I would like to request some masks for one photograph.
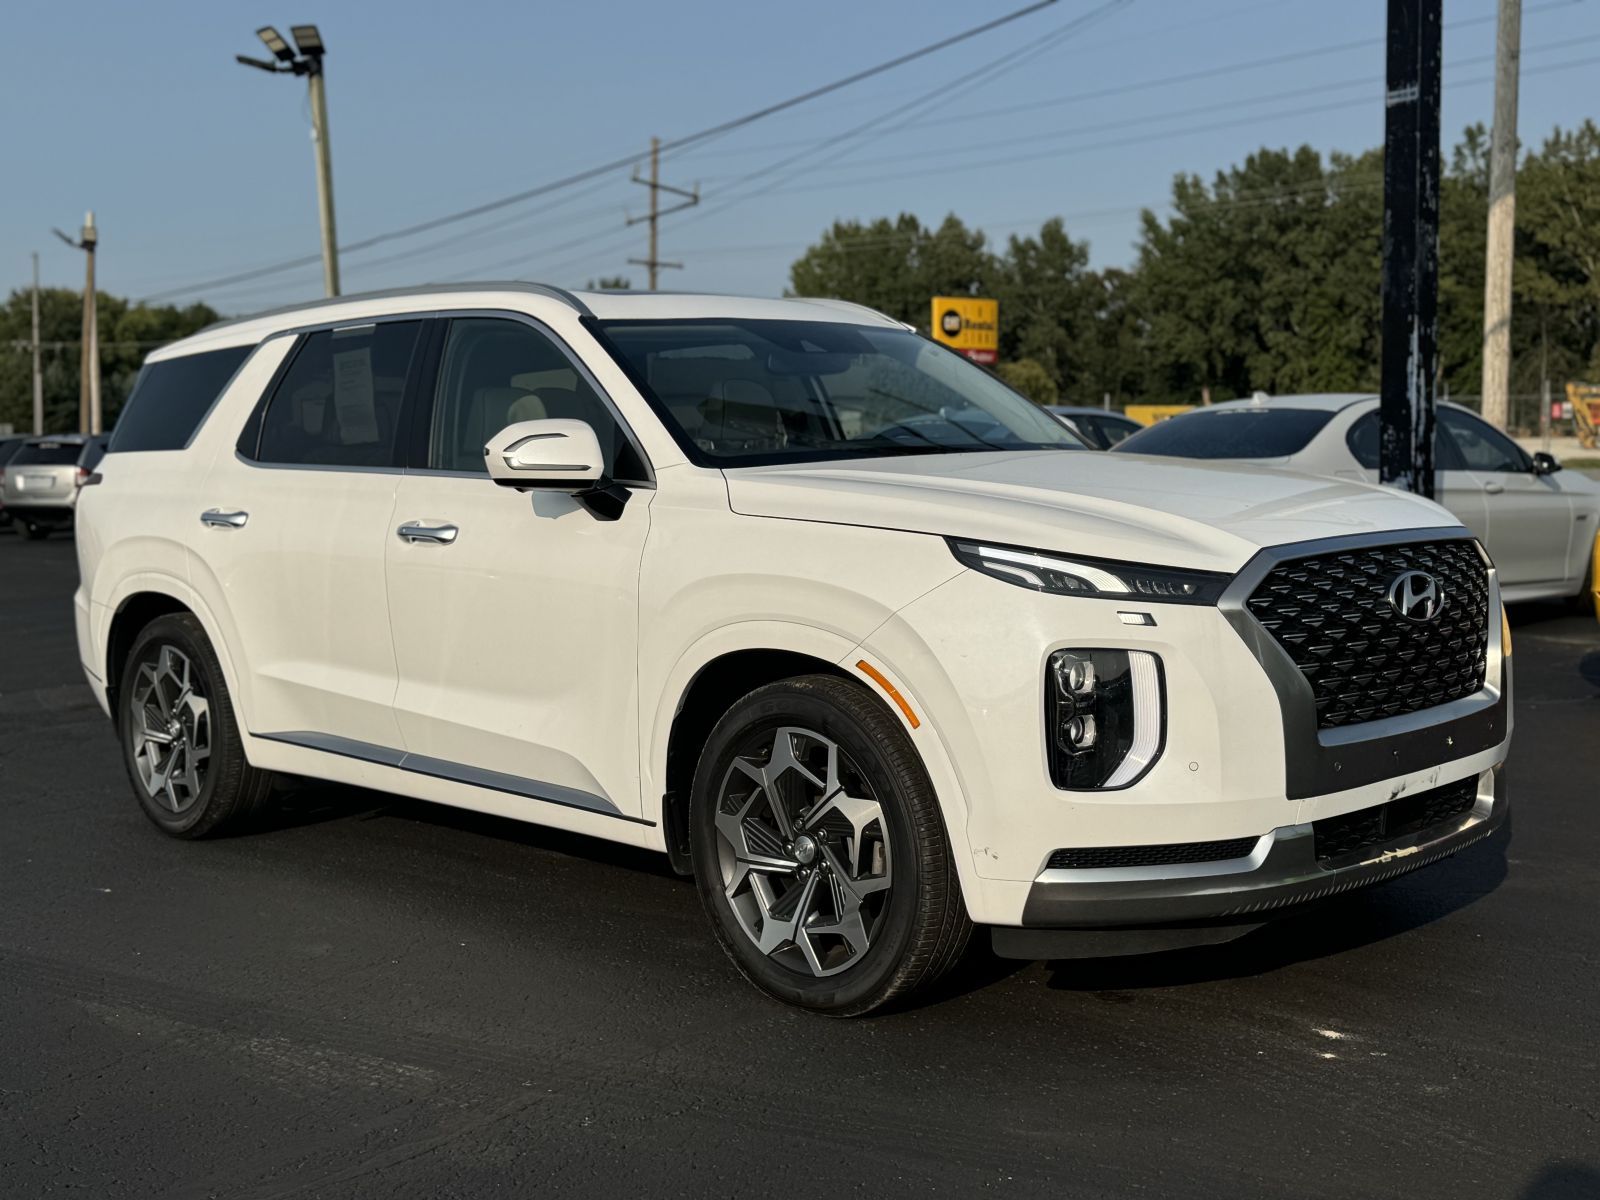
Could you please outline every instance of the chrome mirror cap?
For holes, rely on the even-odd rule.
[[[543,419],[512,423],[488,440],[484,450],[487,472],[498,485],[520,488],[538,488],[576,492],[593,487],[604,476],[604,459],[597,435],[588,423],[574,419]]]

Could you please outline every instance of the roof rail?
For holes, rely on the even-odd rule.
[[[202,333],[222,329],[258,319],[320,309],[344,303],[443,293],[483,291],[517,291],[557,300],[582,315],[592,315],[588,307],[572,292],[556,286],[526,281],[489,281],[428,284],[378,290],[307,301],[217,321],[196,332]]]

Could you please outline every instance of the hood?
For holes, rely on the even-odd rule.
[[[1004,543],[1088,556],[1208,570],[1235,571],[1262,547],[1323,538],[1421,528],[1460,528],[1454,516],[1433,502],[1390,488],[1311,476],[1268,467],[1117,453],[1027,451],[920,455],[725,470],[731,508],[739,514],[894,529]]]

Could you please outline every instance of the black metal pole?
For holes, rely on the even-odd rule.
[[[1437,365],[1437,324],[1442,0],[1389,0],[1384,178],[1380,480],[1432,498],[1434,494],[1433,438]]]

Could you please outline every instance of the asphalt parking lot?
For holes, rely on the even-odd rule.
[[[737,978],[711,940],[692,889],[652,855],[350,788],[312,787],[289,795],[273,829],[197,845],[167,840],[136,809],[107,724],[78,674],[69,607],[77,570],[67,537],[36,544],[0,535],[0,1195],[235,1197],[1021,1193],[1219,1197],[1600,1197],[1600,694],[1577,676],[1577,659],[1600,646],[1600,624],[1544,608],[1515,612],[1514,838],[1272,926],[1232,946],[1147,958],[1050,966],[977,962],[937,998],[913,1010],[846,1023],[802,1015],[768,1002]]]

